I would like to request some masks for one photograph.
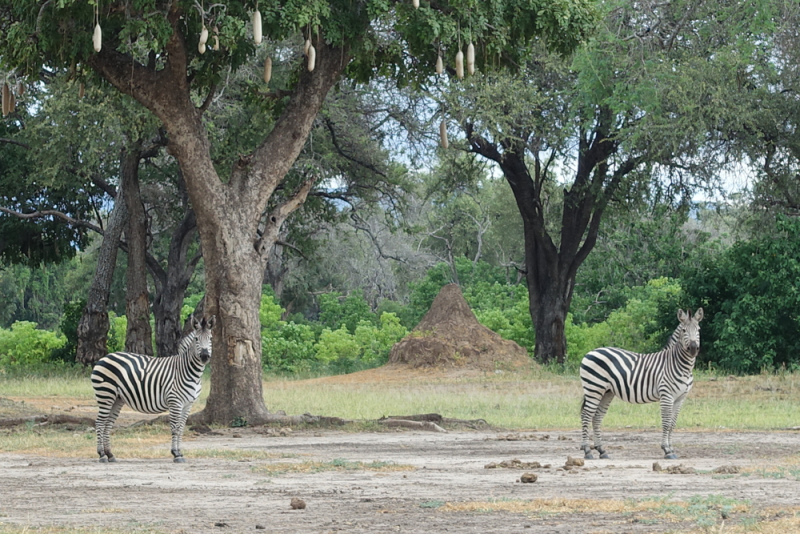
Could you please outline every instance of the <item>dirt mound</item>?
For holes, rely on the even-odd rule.
[[[428,312],[417,326],[403,339],[392,347],[389,358],[389,363],[403,365],[415,368],[449,368],[478,369],[484,371],[493,371],[498,369],[511,370],[530,365],[531,361],[526,350],[513,341],[503,339],[497,334],[479,323],[463,296],[459,287],[453,283],[443,287]]]

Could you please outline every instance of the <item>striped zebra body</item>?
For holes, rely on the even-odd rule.
[[[155,358],[144,355],[125,352],[117,352],[107,355],[95,364],[91,377],[99,412],[96,422],[97,450],[101,462],[112,462],[117,461],[110,449],[110,433],[123,405],[127,405],[135,411],[152,414],[168,411],[172,434],[172,452],[175,462],[185,462],[180,447],[183,429],[191,407],[200,394],[202,373],[211,356],[211,330],[215,322],[213,317],[199,321],[192,319],[193,331],[181,340],[177,356]]]
[[[602,444],[601,425],[610,403],[616,395],[626,402],[640,404],[660,401],[662,417],[662,447],[667,458],[677,458],[670,441],[680,409],[693,384],[693,370],[700,345],[699,324],[703,317],[703,311],[700,307],[694,316],[682,310],[678,311],[679,324],[665,347],[657,353],[640,354],[622,349],[606,347],[591,351],[584,356],[580,370],[584,395],[581,413],[582,425],[582,447],[586,458],[592,458],[589,427],[592,426],[594,446],[603,458],[609,458]]]

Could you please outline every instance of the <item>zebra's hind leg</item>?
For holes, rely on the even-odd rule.
[[[594,409],[596,409],[596,404],[591,401],[587,401],[587,396],[585,392],[581,409],[582,437],[581,450],[583,450],[585,459],[593,459],[590,442],[590,427],[592,418],[594,414]]]
[[[119,414],[124,403],[121,397],[117,397],[109,409],[104,411],[101,406],[96,422],[97,446],[97,450],[99,457],[99,462],[103,463],[112,462],[116,462],[116,458],[111,451],[110,442],[110,436],[111,430]]]
[[[610,403],[614,397],[614,393],[610,390],[605,392],[598,405],[593,418],[592,422],[594,434],[594,439],[595,447],[599,453],[601,459],[606,459],[610,458],[602,443],[601,429],[602,421],[608,410]]]

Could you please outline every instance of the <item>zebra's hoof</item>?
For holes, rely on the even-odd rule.
[[[174,463],[186,463],[186,462],[185,458],[181,456],[182,457],[175,457],[174,459]]]
[[[108,463],[108,458],[105,456],[99,458],[99,463]]]
[[[586,451],[585,454],[584,458],[587,459],[594,459],[593,455],[590,451]]]
[[[677,454],[673,452],[674,453],[669,453],[665,455],[665,459],[677,459],[678,457],[678,455]]]
[[[116,457],[112,456],[110,458],[109,456],[107,461],[110,463],[116,463],[117,461]]]
[[[607,452],[602,452],[604,453],[600,454],[600,459],[609,459],[610,457]]]

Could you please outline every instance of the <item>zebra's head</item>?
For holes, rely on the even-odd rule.
[[[680,342],[684,350],[686,350],[692,358],[695,358],[699,352],[700,346],[700,328],[699,323],[702,321],[704,313],[700,307],[692,317],[691,310],[686,312],[679,309],[677,315],[682,327],[680,338]]]
[[[194,332],[194,351],[204,365],[207,364],[211,357],[212,347],[212,329],[215,323],[215,315],[207,319],[205,317],[199,320],[192,316],[192,325]]]

